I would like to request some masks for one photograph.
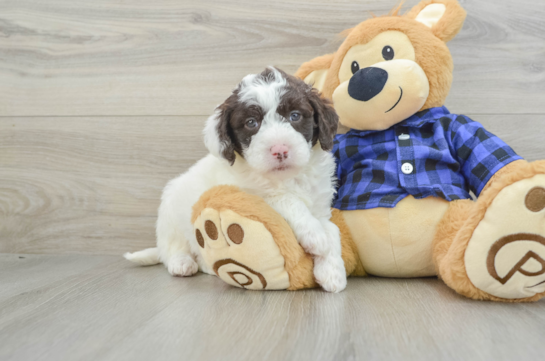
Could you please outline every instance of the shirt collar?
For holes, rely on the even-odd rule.
[[[436,107],[423,110],[419,112],[399,123],[395,125],[398,125],[412,127],[421,127],[423,124],[434,121],[449,114],[450,113],[446,107],[442,106],[443,107]]]
[[[418,128],[427,123],[435,121],[446,115],[451,114],[445,106],[440,107],[436,107],[423,110],[400,122],[392,126],[390,129],[397,126],[413,127]],[[382,131],[374,130],[363,131],[352,129],[346,134],[356,135],[359,136],[363,136]]]

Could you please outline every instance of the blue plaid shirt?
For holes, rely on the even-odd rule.
[[[450,201],[470,198],[469,190],[478,196],[491,177],[499,170],[511,162],[522,158],[500,139],[484,129],[482,125],[465,116],[452,114],[443,106],[422,111],[384,131],[364,131],[350,130],[348,133],[336,136],[333,150],[337,163],[338,191],[333,203],[333,207],[343,210],[367,209],[379,207],[394,207],[400,200],[409,195],[419,198],[434,196]]]

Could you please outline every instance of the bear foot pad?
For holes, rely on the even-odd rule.
[[[230,210],[217,211],[211,208],[205,208],[194,223],[195,233],[202,258],[209,268],[223,281],[233,286],[254,290],[272,290],[287,289],[289,285],[289,276],[284,266],[285,261],[272,235],[261,222],[241,216]]]
[[[465,263],[468,276],[472,283],[478,288],[494,296],[507,299],[519,299],[531,297],[539,293],[545,292],[545,175],[540,174],[517,182],[501,190],[488,208],[482,220],[474,231],[465,253]]]

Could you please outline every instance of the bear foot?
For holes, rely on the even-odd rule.
[[[284,266],[285,262],[281,253],[271,234],[262,223],[239,215],[231,210],[218,211],[211,208],[205,208],[194,223],[196,236],[199,245],[202,258],[207,265],[217,276],[230,285],[246,289],[257,290],[267,289],[272,290],[287,289],[290,285],[289,276]]]
[[[513,300],[529,298],[545,292],[545,174],[538,174],[529,178],[520,180],[502,189],[490,203],[483,218],[474,230],[465,251],[464,261],[467,274],[472,284],[479,289],[489,294],[500,298]]]

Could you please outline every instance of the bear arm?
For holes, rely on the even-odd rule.
[[[525,159],[521,159],[512,162],[503,167],[490,178],[488,182],[483,189],[481,193],[486,191],[493,184],[499,180],[514,174],[518,173],[520,169],[524,167],[528,163]]]

